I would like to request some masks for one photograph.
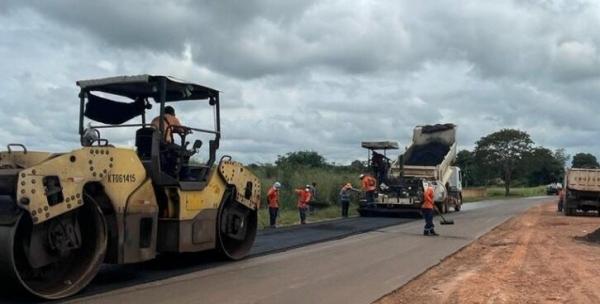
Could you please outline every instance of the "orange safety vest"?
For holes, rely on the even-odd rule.
[[[297,193],[298,197],[297,206],[300,208],[306,208],[311,198],[311,194],[309,190],[303,189],[296,189],[295,192]]]
[[[363,177],[362,182],[362,187],[364,191],[375,191],[376,189],[376,185],[377,183],[375,178],[367,175],[368,176]]]
[[[433,187],[429,186],[424,192],[423,203],[421,207],[423,209],[433,209],[434,205],[434,192]]]
[[[271,187],[268,191],[267,195],[268,207],[273,208],[279,208],[279,192],[275,187]]]

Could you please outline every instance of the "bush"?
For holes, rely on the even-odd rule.
[[[341,187],[348,182],[352,183],[354,187],[358,188],[360,183],[358,177],[360,172],[347,167],[339,167],[319,168],[299,166],[283,166],[261,165],[252,170],[260,179],[262,184],[262,200],[261,205],[267,205],[266,193],[275,181],[279,181],[282,185],[280,192],[280,209],[296,209],[297,196],[294,189],[303,187],[308,184],[317,183],[317,194],[316,199],[318,203],[328,205],[338,205],[338,198]]]

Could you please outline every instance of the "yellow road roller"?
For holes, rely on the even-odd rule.
[[[0,152],[0,275],[5,289],[11,283],[42,299],[60,299],[77,293],[93,279],[102,263],[124,264],[141,262],[155,258],[159,253],[175,253],[217,250],[230,260],[245,258],[253,245],[257,229],[257,210],[260,204],[260,180],[239,163],[226,156],[216,159],[221,135],[219,90],[165,76],[136,75],[77,81],[80,91],[79,131],[82,147],[67,153],[32,152],[21,144],[9,144],[6,151]],[[208,129],[173,123],[166,111],[173,105],[184,105],[183,101],[193,101],[194,111],[200,104],[210,111],[214,122]],[[111,133],[131,138],[129,147],[116,146],[101,133]],[[158,107],[156,118],[151,121],[145,114],[154,107]],[[208,140],[207,149],[202,147],[203,141],[197,136]],[[185,103],[188,110],[192,104]]]

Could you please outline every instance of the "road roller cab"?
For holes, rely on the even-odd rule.
[[[254,241],[257,227],[257,210],[260,199],[260,183],[257,177],[226,155],[216,162],[220,138],[220,109],[219,92],[210,88],[164,76],[138,75],[78,81],[80,102],[79,131],[82,147],[67,153],[33,152],[18,144],[10,144],[5,152],[0,152],[0,274],[35,295],[47,299],[58,299],[74,294],[87,285],[95,275],[103,262],[123,264],[140,262],[151,259],[161,252],[194,252],[216,249],[230,259],[240,259],[247,255]],[[166,104],[188,100],[213,108],[214,128],[197,128],[189,126],[169,126],[165,114]],[[118,147],[102,134],[106,130],[121,135],[130,133],[135,147]],[[147,121],[146,113],[158,105],[158,128]],[[203,150],[202,139],[194,139],[197,134],[208,138],[207,148]],[[195,156],[203,153],[205,161]]]

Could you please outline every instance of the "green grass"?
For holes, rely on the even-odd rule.
[[[510,189],[509,197],[525,197],[545,195],[546,190],[545,186],[539,186],[535,187],[518,187]],[[504,197],[505,191],[504,187],[491,187],[487,189],[488,197]]]
[[[348,182],[352,183],[354,187],[360,188],[359,171],[345,169],[333,168],[290,167],[280,168],[273,166],[258,166],[250,170],[260,178],[262,185],[262,198],[258,221],[260,230],[269,224],[269,218],[266,199],[266,193],[269,188],[275,181],[279,181],[282,185],[280,192],[280,207],[278,221],[278,226],[283,226],[299,224],[299,214],[297,208],[297,196],[293,189],[297,188],[303,188],[306,184],[317,183],[317,201],[321,206],[315,211],[307,215],[307,222],[312,222],[338,218],[341,218],[341,209],[339,203],[339,192],[342,186]],[[351,204],[349,211],[350,216],[357,215],[356,209],[357,207],[358,195],[355,195],[353,204]]]
[[[541,196],[546,195],[546,190],[545,186],[538,186],[534,187],[519,187],[511,188],[508,198],[528,197],[537,196]],[[505,189],[502,187],[488,187],[487,190],[487,197],[481,197],[465,198],[464,203],[486,200],[505,198]]]
[[[260,178],[262,185],[262,194],[263,200],[262,205],[266,204],[266,194],[269,188],[275,181],[279,181],[282,185],[280,192],[280,207],[284,209],[291,209],[295,210],[297,200],[297,196],[293,189],[300,188],[304,188],[305,185],[317,182],[317,201],[326,205],[336,205],[339,199],[339,192],[342,186],[347,183],[351,183],[358,189],[361,181],[357,178],[360,172],[355,172],[344,170],[338,170],[319,168],[290,168],[286,169],[268,168],[261,167],[261,168],[252,169],[252,172]]]
[[[308,223],[332,219],[341,218],[341,207],[337,205],[327,207],[315,210],[311,213],[307,213],[307,221]],[[298,209],[280,209],[277,224],[278,227],[299,224],[300,222]],[[269,225],[269,216],[267,207],[263,207],[259,210],[258,219],[259,229],[263,229]],[[351,204],[349,211],[349,216],[354,216],[358,215],[357,210],[357,204]]]

